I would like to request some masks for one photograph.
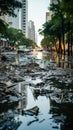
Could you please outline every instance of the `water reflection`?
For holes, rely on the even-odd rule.
[[[71,68],[72,70],[73,66],[73,58],[71,58],[66,55],[65,56],[63,55],[59,55],[56,53],[52,53],[50,54],[46,54],[45,57],[43,53],[43,58],[45,58],[49,60],[51,59],[52,61],[56,63],[58,67],[65,68]]]
[[[20,125],[21,123],[22,122],[17,119],[16,121],[15,116],[16,116],[15,113],[16,110],[18,105],[18,102],[12,103],[7,103],[9,102],[1,104],[0,105],[0,130],[9,130],[9,129],[13,130],[11,129],[16,130]]]
[[[43,59],[43,53],[41,52],[37,52],[36,58],[39,59]]]
[[[72,130],[73,128],[72,124],[73,122],[73,114],[72,109],[73,111],[73,106],[68,106],[65,104],[60,105],[62,106],[57,106],[59,105],[55,103],[51,101],[50,102],[48,91],[45,91],[45,89],[36,88],[32,90],[32,89],[28,87],[27,90],[27,96],[26,96],[28,101],[25,101],[28,103],[24,103],[24,107],[23,104],[23,102],[19,102],[19,107],[17,108],[24,109],[30,108],[36,105],[39,107],[40,111],[40,112],[37,118],[28,116],[24,117],[21,116],[20,118],[23,122],[19,129],[17,130],[21,130],[25,129],[30,130],[28,129],[33,130],[35,126],[35,128],[36,130],[40,129],[41,130],[47,129],[46,130],[50,129],[51,130],[55,129],[55,130],[59,129],[60,130]],[[51,54],[45,53],[45,54],[42,52],[37,52],[34,58],[34,63],[39,63],[39,66],[43,68],[47,67],[48,65],[48,64],[52,63],[57,65],[58,67],[65,68],[73,68],[73,63],[72,61],[73,59],[69,59],[69,57],[67,56],[62,55],[62,56],[59,55],[55,53]],[[36,82],[35,80],[34,82]],[[36,78],[37,80],[37,77]]]
[[[65,55],[59,55],[55,52],[51,53],[48,53],[43,51],[39,51],[39,52],[34,51],[30,54],[32,55],[32,60],[33,62],[34,58],[38,60],[35,60],[39,63],[40,67],[44,68],[44,67],[48,65],[49,61],[50,62],[56,63],[57,66],[63,68],[71,68],[72,70],[73,66],[73,59],[67,56],[68,55],[63,56]],[[19,62],[27,61],[28,63],[28,59],[30,62],[29,57],[31,56],[27,57],[26,54],[17,54],[16,57],[16,64],[21,63]]]
[[[19,63],[19,59],[18,54],[17,53],[15,60],[17,65]]]
[[[55,122],[60,122],[60,130],[73,130],[73,124],[72,126],[73,122],[73,110],[72,112],[73,108],[73,104],[69,103],[61,104],[59,104],[54,101],[50,100],[50,113],[53,114],[52,117],[53,118]]]
[[[10,97],[12,96],[10,94],[8,98],[7,99],[7,97],[6,95],[6,99],[3,100],[2,103],[0,101],[0,130],[10,130],[8,129],[13,130],[15,130],[20,126],[22,122],[20,120],[19,115],[23,114],[22,113],[22,111],[25,107],[26,109],[27,101],[27,90],[26,86],[24,82],[20,82],[19,84],[14,87],[15,93],[16,91],[19,95],[18,96],[20,100],[18,102],[18,100],[14,102],[13,101],[5,100],[8,99]],[[14,96],[13,99],[15,98]]]
[[[56,54],[55,60],[57,65],[62,68],[73,68],[73,59],[70,59],[67,55],[63,56],[65,55],[58,55]]]
[[[43,68],[45,65],[44,64],[46,64],[46,62],[51,62],[56,63],[57,66],[63,68],[71,68],[72,70],[73,66],[73,59],[67,56],[68,55],[63,56],[65,55],[58,55],[56,52],[52,53],[48,53],[44,52],[46,53],[42,52],[37,52],[37,56],[36,54],[37,59],[43,59],[42,63],[43,63]]]
[[[1,106],[0,113],[0,117],[2,116],[0,123],[5,121],[6,123],[6,120],[10,122],[11,119],[16,121],[18,122],[22,122],[22,124],[16,129],[21,130],[34,130],[35,127],[35,130],[54,130],[52,129],[58,130],[56,129],[63,130],[72,130],[73,128],[72,124],[73,122],[73,111],[72,113],[73,108],[72,104],[60,104],[60,105],[50,100],[49,96],[51,92],[51,83],[54,78],[50,79],[52,77],[52,73],[50,77],[50,75],[51,71],[49,69],[45,69],[47,68],[52,65],[57,64],[57,66],[64,68],[70,67],[71,69],[73,64],[71,63],[72,59],[70,59],[66,56],[59,56],[55,53],[56,54],[50,54],[42,52],[37,52],[35,57],[30,55],[18,54],[16,56],[16,63],[20,65],[22,61],[25,66],[21,66],[18,69],[20,73],[16,73],[18,74],[16,75],[23,74],[25,81],[23,82],[19,82],[16,87],[15,85],[16,91],[19,95],[18,94],[19,99],[18,102],[13,103],[9,104],[8,102],[6,103],[0,104]],[[27,113],[26,115],[21,112],[24,111],[38,105],[39,109],[39,114],[35,116],[31,116]],[[66,87],[65,84],[63,84],[61,85],[61,82],[57,82],[57,86],[61,87],[60,86]],[[33,64],[32,71],[28,71],[29,67],[30,67],[30,70],[33,62]],[[28,63],[31,63],[31,66],[27,66]],[[56,87],[55,83],[54,81],[53,87]],[[39,64],[38,66],[34,63],[38,63]],[[0,125],[0,129],[1,127],[3,125]],[[11,114],[8,113],[11,111]],[[36,67],[33,66],[36,65]],[[8,115],[9,114],[9,116],[5,116]],[[43,67],[44,69],[42,69]],[[20,70],[21,68],[21,72]],[[30,84],[31,82],[31,86]],[[2,128],[1,130],[3,130]],[[12,68],[11,69],[12,71]],[[28,74],[25,74],[26,73]]]
[[[17,109],[19,113],[20,112],[22,115],[22,110],[26,108],[27,104],[27,88],[24,82],[20,82],[18,85],[17,90],[19,93],[20,95],[21,93],[22,98],[23,99],[19,101]]]
[[[28,99],[26,106],[27,107],[22,109],[26,110],[24,109],[28,110],[26,109],[31,108],[34,106],[38,106],[39,108],[39,114],[36,116],[30,116],[27,112],[27,115],[22,115],[20,116],[19,114],[19,118],[22,122],[21,126],[17,129],[19,130],[23,130],[25,129],[30,130],[34,130],[34,128],[37,130],[42,130],[46,129],[46,130],[50,129],[53,130],[55,128],[56,130],[60,128],[60,124],[55,122],[53,122],[52,116],[50,113],[49,115],[50,105],[48,91],[44,91],[46,90],[44,88],[43,91],[39,91],[39,93],[36,93],[34,90],[34,86],[33,89],[31,86],[27,86],[27,101]],[[37,80],[37,76],[36,79],[33,83],[35,83],[35,85],[38,83],[40,83],[40,80]],[[35,97],[35,93],[37,97],[36,99]],[[31,79],[31,83],[32,81],[34,79]],[[36,91],[38,89],[36,88],[35,88]],[[36,80],[36,84],[35,82]]]

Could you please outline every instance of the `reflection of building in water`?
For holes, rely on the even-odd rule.
[[[17,53],[16,57],[15,61],[16,59],[16,63],[17,65],[19,61],[19,57]]]
[[[73,63],[71,62],[70,61],[69,57],[66,55],[58,55],[57,53],[53,53],[51,58],[54,59],[57,65],[62,68],[71,68],[72,70],[73,66]]]
[[[37,59],[42,59],[43,57],[43,56],[42,52],[37,52],[37,56],[36,54]]]
[[[68,102],[58,103],[54,100],[55,98],[52,100],[50,98],[50,112],[48,113],[52,114],[52,116],[55,121],[56,122],[60,123],[60,130],[73,130],[73,110],[72,112],[73,108],[73,104]]]
[[[18,118],[18,120],[16,119],[14,114],[13,111],[10,110],[10,111],[3,113],[2,114],[1,116],[0,114],[0,130],[10,130],[8,129],[12,130],[16,130],[21,124],[21,122]]]
[[[56,64],[60,67],[65,68],[73,68],[73,63],[71,62],[69,62],[69,58],[66,54],[66,56],[62,55],[61,56],[57,55],[57,60]]]
[[[18,91],[21,95],[22,96],[22,100],[18,102],[20,103],[19,104],[18,109],[23,110],[25,107],[26,109],[27,101],[27,88],[24,82],[23,83],[19,83],[18,87]]]

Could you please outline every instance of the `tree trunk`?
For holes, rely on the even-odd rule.
[[[65,42],[64,35],[64,18],[62,18],[62,39],[64,50],[63,49],[64,52],[64,56],[65,54],[65,45],[64,40]]]
[[[61,43],[61,36],[59,36],[59,53],[62,54],[62,50]]]
[[[70,37],[70,22],[69,20],[68,27],[68,56],[70,56],[70,46],[71,48],[70,42],[71,38]]]
[[[71,57],[72,55],[72,33],[71,35]]]
[[[68,56],[70,56],[70,47],[69,49],[70,41],[70,37],[68,33]]]

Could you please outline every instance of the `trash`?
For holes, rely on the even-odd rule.
[[[27,123],[28,126],[35,122],[36,122],[40,119],[36,119],[34,120],[33,120]]]
[[[31,116],[36,115],[37,116],[39,112],[39,110],[38,106],[36,106],[32,108],[27,110],[22,110],[22,115],[26,114],[24,115],[30,115]]]
[[[1,60],[2,61],[6,61],[7,59],[8,58],[4,55],[2,55]]]

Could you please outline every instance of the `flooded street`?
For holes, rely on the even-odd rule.
[[[55,53],[54,55],[44,52],[37,52],[33,52],[28,54],[20,53],[19,54],[13,53],[12,54],[8,53],[5,54],[6,58],[7,58],[6,61],[0,61],[0,111],[0,130],[35,130],[73,130],[73,58],[63,57],[65,56],[60,56],[58,57]]]

